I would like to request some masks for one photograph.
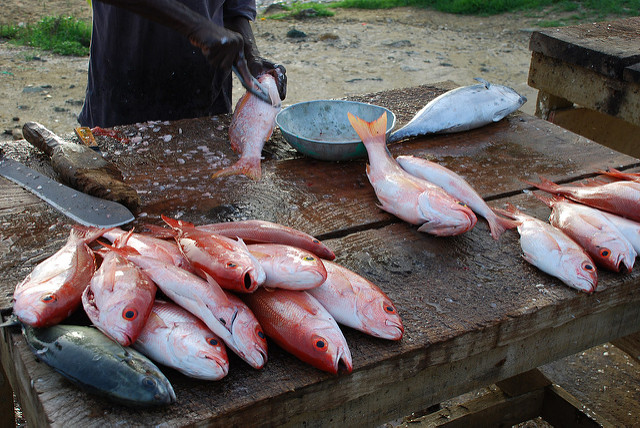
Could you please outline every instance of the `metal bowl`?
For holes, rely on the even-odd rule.
[[[395,124],[395,115],[389,110],[380,106],[359,102],[336,100],[315,100],[292,105],[279,112],[275,121],[287,142],[298,151],[310,157],[321,160],[336,161],[347,160],[366,156],[366,149],[350,123],[347,115],[348,111],[366,121],[374,121],[386,112],[387,116],[387,138]]]

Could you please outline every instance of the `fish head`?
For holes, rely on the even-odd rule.
[[[365,291],[361,291],[359,300],[358,298],[357,316],[360,317],[362,328],[375,337],[391,340],[399,340],[403,337],[404,328],[400,317],[395,307],[389,298],[385,295],[381,293],[366,293],[366,296],[362,294]]]
[[[564,283],[576,289],[591,294],[596,290],[598,281],[596,266],[586,253],[582,252],[569,252],[561,256],[559,266],[563,267],[559,275]]]
[[[496,95],[495,101],[493,106],[494,108],[492,119],[495,123],[518,109],[527,101],[526,97],[519,94],[513,89],[504,85],[492,84],[487,89],[494,92]]]
[[[345,373],[350,373],[352,370],[352,359],[350,351],[345,339],[338,327],[333,323],[324,326],[318,325],[309,330],[308,336],[302,339],[304,343],[299,346],[306,348],[306,352],[296,355],[301,359],[317,368],[334,374]]]
[[[227,375],[229,366],[228,358],[225,346],[221,339],[210,331],[203,323],[184,322],[174,324],[170,334],[170,341],[169,348],[172,353],[173,361],[176,361],[176,365],[182,373],[194,378],[210,380],[219,380]]]
[[[261,326],[255,316],[244,303],[240,302],[237,305],[237,312],[231,323],[230,331],[239,353],[241,357],[253,367],[260,370],[267,362],[267,341],[266,336]],[[235,299],[231,301],[238,302]]]
[[[273,264],[275,280],[281,283],[280,288],[299,289],[297,290],[312,288],[320,285],[327,279],[327,271],[322,261],[312,253],[297,248],[291,247],[285,249],[282,255],[275,259]]]
[[[620,239],[620,236],[614,236],[599,233],[592,236],[591,242],[593,246],[590,253],[591,255],[598,264],[609,270],[627,273],[631,272],[637,255],[630,243],[625,239]]]
[[[465,204],[439,192],[426,191],[421,194],[418,199],[419,208],[426,222],[422,224],[418,230],[438,236],[452,236],[464,233],[472,229],[477,222],[477,218],[471,209]]]
[[[176,396],[172,386],[168,379],[164,375],[154,364],[143,355],[137,351],[131,348],[122,348],[124,355],[122,359],[127,366],[135,368],[135,372],[127,371],[122,374],[128,374],[126,378],[116,379],[120,396],[120,401],[126,404],[143,402],[155,405],[163,405],[175,402]]]
[[[43,327],[56,324],[70,315],[77,307],[79,303],[78,298],[71,301],[67,300],[57,294],[58,287],[51,287],[49,283],[45,282],[29,287],[17,288],[14,297],[13,313],[17,316],[20,321],[28,325],[36,327]]]

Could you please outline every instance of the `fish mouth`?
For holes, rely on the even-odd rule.
[[[203,357],[207,360],[211,361],[217,365],[217,370],[209,370],[215,372],[219,370],[219,372],[223,375],[219,378],[225,377],[228,373],[229,366],[228,365],[228,361],[224,360],[216,355],[211,354],[207,354]]]
[[[386,320],[385,325],[390,328],[385,331],[386,335],[385,339],[394,340],[399,340],[403,337],[404,331],[402,324],[391,320]]]
[[[622,254],[618,261],[616,266],[618,272],[627,273],[631,273],[634,264],[634,260],[626,257]]]
[[[336,358],[334,362],[334,374],[346,374],[351,373],[353,368],[352,365],[352,361],[351,356],[349,351],[344,348],[340,348],[337,354]]]
[[[258,347],[256,347],[247,354],[245,356],[245,361],[250,364],[253,368],[258,369],[263,368],[267,361],[267,354],[265,350]]]

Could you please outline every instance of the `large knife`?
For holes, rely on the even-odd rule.
[[[88,226],[94,226],[103,228],[119,226],[133,221],[135,217],[125,206],[119,203],[95,197],[81,192],[64,185],[12,159],[6,158],[0,149],[0,175],[28,190],[51,205],[70,218],[81,224]]]

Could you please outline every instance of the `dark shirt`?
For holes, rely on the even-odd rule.
[[[230,70],[217,71],[209,65],[200,48],[193,46],[184,36],[173,30],[130,12],[98,1],[93,1],[93,25],[86,97],[78,121],[82,126],[105,127],[155,120],[174,120],[207,116],[231,112],[231,81]],[[252,21],[256,17],[255,0],[180,0],[187,6],[210,19],[213,23],[223,26],[223,17],[243,16]]]

